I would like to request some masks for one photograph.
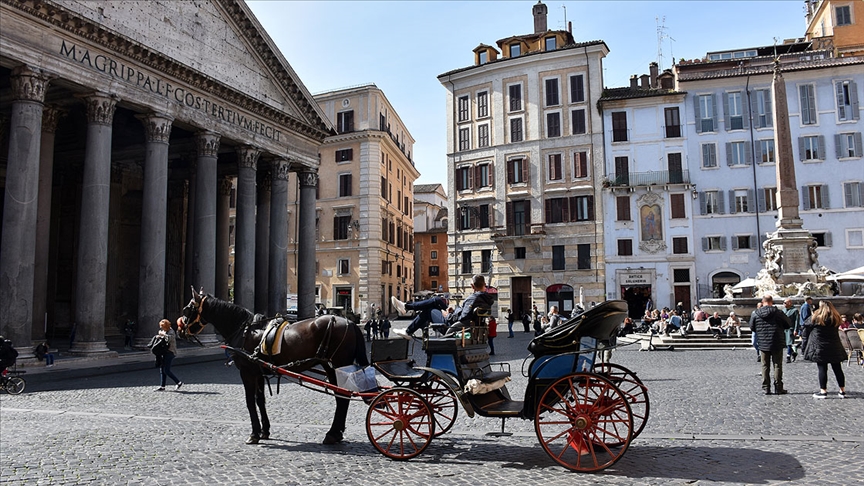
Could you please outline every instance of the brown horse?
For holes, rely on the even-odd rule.
[[[355,364],[362,366],[368,365],[364,338],[359,327],[341,317],[323,316],[290,324],[283,333],[280,354],[260,357],[278,366],[293,364],[286,369],[297,372],[307,371],[317,365],[322,366],[330,383],[336,385],[335,368]],[[259,345],[264,331],[253,323],[253,314],[244,308],[202,292],[197,292],[192,288],[193,297],[182,311],[182,316],[178,320],[178,331],[181,337],[193,337],[200,333],[208,323],[213,325],[229,346],[252,353]],[[270,437],[270,423],[265,409],[264,378],[262,367],[247,359],[239,357],[235,361],[244,386],[246,402],[252,425],[252,433],[245,443],[253,444]],[[330,429],[325,436],[323,444],[334,444],[342,441],[350,400],[337,397],[335,415]],[[259,422],[258,410],[262,418]]]

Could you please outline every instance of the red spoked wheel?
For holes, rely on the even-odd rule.
[[[450,388],[442,381],[440,377],[433,375],[428,382],[414,388],[414,390],[420,393],[430,406],[434,415],[435,423],[434,437],[442,435],[451,429],[458,415],[458,405],[456,396]]]
[[[596,363],[594,367],[593,372],[601,375],[607,378],[621,390],[627,397],[633,416],[633,439],[639,436],[644,428],[648,418],[650,410],[650,405],[647,388],[636,375],[634,372],[622,366],[611,363]]]
[[[548,387],[541,398],[535,416],[535,430],[541,446],[554,461],[571,470],[582,472],[596,472],[611,466],[623,456],[632,438],[633,420],[627,397],[608,379],[599,375],[586,373],[575,373],[561,378]],[[612,447],[611,443],[621,443]]]
[[[394,460],[405,460],[415,457],[424,451],[434,437],[435,425],[432,409],[420,393],[407,388],[397,387],[382,392],[370,403],[366,421],[367,436],[374,447],[382,454]]]

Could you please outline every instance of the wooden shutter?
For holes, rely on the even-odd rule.
[[[717,115],[716,96],[713,94],[711,94],[710,97],[712,105],[712,131],[716,132],[718,128],[717,123]]]
[[[860,119],[859,102],[857,87],[857,83],[853,81],[849,81],[848,86],[849,93],[850,99],[850,104],[852,115],[852,119],[856,120]],[[860,147],[860,144],[857,146]]]
[[[802,161],[806,160],[806,148],[805,141],[804,137],[799,137],[798,139],[799,155],[799,160]],[[776,151],[777,147],[775,147]]]
[[[490,163],[487,164],[487,184],[490,188],[494,187],[495,175],[494,168],[494,164],[490,162]]]
[[[545,222],[548,224],[553,222],[552,205],[552,201],[551,199],[547,199],[544,201],[545,205]]]
[[[700,212],[700,214],[705,215],[707,212],[707,200],[706,193],[704,192],[699,192]]]
[[[763,162],[762,161],[762,145],[761,140],[757,140],[755,144],[754,145],[754,162],[758,164]]]
[[[482,164],[474,165],[474,185],[475,189],[480,188],[483,184],[482,168]]]
[[[725,236],[720,236],[719,238],[720,244],[720,248],[723,252],[724,251],[727,249],[726,237]]]
[[[700,96],[697,95],[693,97],[694,103],[694,107],[695,125],[697,133],[701,133],[702,131],[701,119],[700,106]]]
[[[339,224],[339,218],[338,216],[334,216],[333,221],[333,240],[337,240],[339,235],[338,236]]]
[[[750,165],[753,163],[751,145],[745,142],[744,146],[745,150],[744,151],[744,162],[746,165]]]
[[[506,205],[506,233],[511,236],[515,233],[514,228],[515,228],[514,219],[514,210],[512,201],[507,201],[505,207]]]
[[[855,156],[860,157],[864,156],[864,147],[862,147],[862,132],[857,132],[853,134],[853,138],[855,141]]]
[[[731,241],[732,249],[734,250],[738,250],[739,248],[738,240],[738,236],[734,235],[731,236]]]
[[[760,188],[756,193],[756,197],[758,212],[761,213],[766,211],[765,188]]]
[[[764,90],[765,96],[763,97],[765,109],[766,123],[764,126],[769,127],[773,127],[773,113],[772,96],[770,90]]]
[[[467,187],[463,188],[469,190],[474,188],[474,172],[475,174],[474,168],[470,167],[464,168],[467,172],[468,176]]]
[[[857,206],[856,202],[854,198],[853,186],[858,186],[860,183],[845,183],[844,188],[845,206],[848,208]],[[859,193],[860,195],[860,188]]]
[[[835,83],[835,88],[837,107],[838,119],[843,120],[847,120],[848,118],[847,108],[845,104],[845,99],[843,87],[844,87],[844,83],[841,81]]]
[[[526,158],[521,159],[522,182],[525,183],[530,183],[529,179],[530,173],[528,159]]]
[[[595,219],[594,210],[594,199],[593,195],[588,195],[587,198],[588,217],[587,221],[592,221]]]
[[[818,159],[821,160],[825,160],[826,158],[825,145],[825,139],[824,135],[819,135],[817,139],[818,145],[818,155],[819,155]]]
[[[515,161],[511,159],[512,160],[507,160],[506,164],[507,176],[507,183],[509,184],[513,184],[514,182],[514,165]]]
[[[843,157],[843,139],[842,141],[843,136],[840,134],[834,134],[835,150],[835,154],[838,159]]]
[[[823,236],[824,244],[824,246],[828,247],[832,246],[832,236],[831,232],[825,232]]]
[[[747,212],[751,213],[755,212],[754,201],[755,195],[755,191],[752,189],[748,189],[747,194]]]
[[[619,196],[616,198],[617,220],[620,221],[631,221],[630,208],[630,196]]]
[[[732,143],[730,142],[725,143],[726,149],[726,156],[727,166],[732,166],[733,159],[732,156]]]
[[[729,94],[725,92],[722,94],[722,98],[724,113],[724,118],[725,130],[727,131],[731,130],[731,121],[729,105]]]
[[[822,185],[820,193],[821,193],[821,199],[822,209],[830,209],[829,186],[827,185]]]
[[[708,239],[707,237],[703,237],[702,240],[702,248],[703,252],[706,251],[708,251],[709,248]]]
[[[724,195],[723,191],[717,191],[717,200],[718,214],[725,214]]]
[[[759,103],[759,90],[754,90],[751,95],[748,96],[749,100],[749,104],[750,112],[754,114],[755,123],[754,124],[754,128],[761,128],[762,126],[759,120],[759,109],[758,111]]]
[[[807,210],[811,209],[809,190],[808,186],[804,185],[806,186],[801,186],[802,209]]]
[[[729,194],[730,208],[729,213],[731,214],[735,214],[737,210],[736,197],[735,190],[729,190],[728,193]],[[717,194],[720,194],[719,190]]]

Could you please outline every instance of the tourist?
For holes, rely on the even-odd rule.
[[[784,312],[790,320],[792,327],[785,330],[786,345],[787,349],[786,364],[796,360],[798,353],[793,348],[799,320],[799,311],[793,305],[791,299],[786,298],[784,302]]]
[[[624,320],[620,328],[618,335],[621,337],[634,333],[635,331],[633,320],[628,315]]]
[[[754,330],[754,322],[757,310],[763,306],[761,301],[756,304],[756,308],[751,313],[748,323],[748,325],[751,331],[751,344],[756,351],[757,355],[757,362],[761,362],[761,354],[759,351],[757,340],[757,336]]]
[[[494,338],[497,337],[497,322],[494,317],[490,316],[488,320],[488,334],[487,336],[490,349],[490,355],[495,355]]]
[[[741,323],[735,312],[731,312],[725,323],[726,332],[726,336],[730,338],[733,330],[733,328],[736,333],[736,337],[739,338],[741,337]]]
[[[668,336],[671,332],[678,331],[683,335],[684,334],[683,325],[683,321],[680,315],[678,309],[672,311],[665,328],[666,334]],[[670,332],[670,326],[672,328]]]
[[[860,313],[855,313],[853,316],[852,325],[854,328],[859,329],[864,329],[864,316]]]
[[[709,327],[707,332],[712,334],[716,339],[720,339],[725,332],[723,328],[723,321],[719,315],[719,312],[715,311],[712,316],[708,318],[708,323]]]
[[[508,338],[513,338],[514,336],[513,326],[515,318],[512,309],[508,309],[506,313],[506,317],[508,324],[508,334],[509,332]]]
[[[798,344],[797,349],[799,353],[806,349],[810,327],[810,322],[813,312],[813,299],[809,296],[805,298],[805,302],[801,307],[799,312],[798,335],[802,341]]]
[[[766,395],[771,395],[771,383],[770,368],[773,363],[774,370],[774,393],[779,395],[788,393],[783,384],[783,366],[782,357],[785,344],[785,329],[792,327],[791,323],[785,313],[774,307],[773,296],[767,295],[762,298],[762,307],[758,308],[751,323],[751,329],[757,336],[757,342],[761,357],[762,379],[762,388]]]
[[[456,308],[448,317],[448,322],[450,326],[448,333],[454,332],[460,328],[470,326],[475,320],[475,309],[491,310],[495,300],[495,296],[486,293],[486,283],[483,275],[473,275],[471,286],[474,291],[463,303],[461,307]]]
[[[38,360],[43,361],[44,359],[46,367],[54,367],[54,355],[50,351],[50,345],[46,340],[37,345],[34,351],[35,355]]]
[[[528,313],[524,313],[522,316],[522,321],[524,332],[527,333],[531,332],[530,327],[531,329],[531,317]]]
[[[546,322],[543,327],[543,332],[553,329],[561,324],[562,319],[558,312],[558,308],[556,305],[552,305]]]
[[[167,377],[170,377],[176,384],[176,389],[180,390],[183,384],[171,370],[172,363],[177,354],[176,341],[176,335],[171,326],[171,322],[166,319],[162,319],[159,324],[160,329],[157,335],[167,338],[168,342],[168,351],[163,355],[160,367],[160,385],[155,391],[164,391],[166,385]]]
[[[813,314],[811,322],[808,343],[804,351],[805,359],[815,362],[818,370],[819,392],[813,394],[813,398],[822,399],[827,398],[827,366],[831,365],[839,388],[838,397],[845,398],[845,377],[841,363],[849,358],[839,337],[838,328],[841,321],[841,316],[830,302],[823,300]]]
[[[392,330],[394,334],[407,339],[411,339],[411,335],[418,329],[426,329],[432,321],[431,311],[435,309],[444,311],[448,308],[448,298],[437,296],[425,300],[413,302],[402,302],[392,295],[391,303],[400,315],[404,315],[410,310],[418,312],[410,324],[405,330],[397,329]]]
[[[841,315],[841,320],[840,324],[839,329],[843,330],[851,328],[851,324],[848,320],[846,315]]]

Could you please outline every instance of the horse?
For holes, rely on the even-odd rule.
[[[364,336],[357,325],[341,317],[326,315],[317,318],[307,319],[287,326],[281,338],[281,349],[277,355],[258,355],[263,359],[277,366],[290,365],[285,368],[295,372],[306,371],[319,364],[323,367],[329,382],[336,386],[335,368],[353,364],[368,366]],[[210,323],[230,346],[253,354],[260,344],[264,331],[253,323],[254,316],[252,312],[238,305],[224,301],[193,288],[191,300],[182,310],[177,322],[179,335],[184,338],[194,338]],[[239,370],[245,393],[246,405],[250,415],[252,431],[245,444],[256,444],[261,440],[270,439],[270,423],[266,412],[264,388],[265,377],[261,366],[248,359],[235,359],[234,363]],[[324,445],[342,442],[350,400],[336,396],[336,408],[332,424],[323,441]]]

